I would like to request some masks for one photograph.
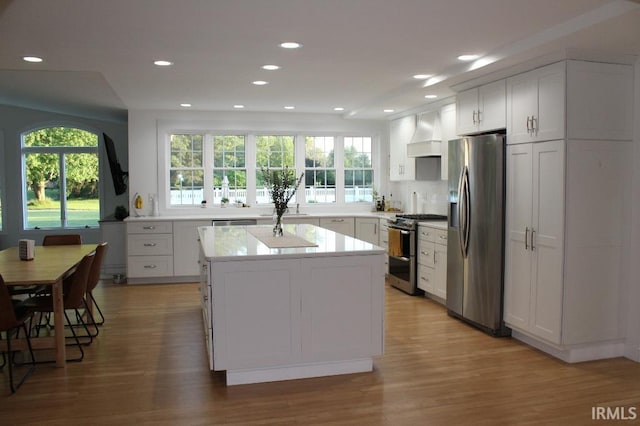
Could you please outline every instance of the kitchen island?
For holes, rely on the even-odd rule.
[[[373,357],[384,353],[384,248],[313,225],[284,225],[285,236],[276,238],[271,236],[271,225],[202,227],[198,229],[200,241],[202,307],[210,370],[226,371],[227,385],[264,382],[360,372],[373,371]]]

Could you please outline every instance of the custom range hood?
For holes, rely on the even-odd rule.
[[[417,115],[416,130],[410,142],[407,146],[407,156],[412,158],[427,157],[441,157],[441,127],[439,111],[432,111]]]

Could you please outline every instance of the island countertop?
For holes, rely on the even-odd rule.
[[[323,228],[314,225],[304,224],[284,224],[285,235],[294,235],[315,246],[309,247],[299,247],[271,248],[255,236],[259,233],[269,233],[273,225],[227,226],[205,226],[198,229],[204,256],[207,260],[221,261],[232,260],[237,261],[240,256],[244,260],[265,260],[271,258],[331,257],[340,256],[376,254],[385,254],[385,249],[370,243]]]

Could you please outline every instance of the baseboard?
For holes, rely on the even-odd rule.
[[[546,343],[519,331],[512,329],[512,337],[537,349],[568,363],[575,363],[603,359],[621,357],[625,356],[625,348],[624,341],[620,340],[568,346],[557,346]]]

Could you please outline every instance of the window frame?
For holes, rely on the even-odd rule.
[[[45,230],[97,229],[101,228],[99,222],[103,216],[104,200],[104,186],[102,180],[104,164],[101,147],[104,143],[101,132],[75,123],[61,122],[54,122],[20,131],[20,176],[21,194],[22,230],[27,232]],[[57,154],[60,171],[60,192],[63,187],[66,194],[65,154],[96,154],[98,162],[98,219],[94,225],[67,226],[67,202],[66,197],[61,197],[60,202],[61,225],[53,227],[27,227],[27,209],[26,160],[26,154]],[[58,127],[76,129],[96,135],[97,141],[96,146],[67,146],[31,147],[25,146],[25,136],[31,133],[41,130]]]

